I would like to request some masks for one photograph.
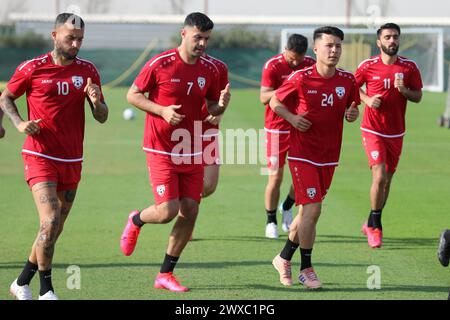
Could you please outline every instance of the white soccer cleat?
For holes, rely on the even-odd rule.
[[[288,210],[284,210],[283,208],[283,204],[280,204],[279,209],[280,212],[282,216],[282,230],[285,232],[289,232],[289,229],[292,222],[293,221],[292,208],[291,208]]]
[[[39,300],[59,300],[55,293],[51,290],[49,291],[42,296],[39,296]]]
[[[28,285],[19,286],[17,283],[17,279],[16,278],[12,284],[11,284],[9,292],[17,300],[32,300],[32,294],[30,289]]]
[[[276,239],[279,237],[278,230],[277,231],[277,226],[275,223],[271,222],[266,225],[265,235],[267,238]]]

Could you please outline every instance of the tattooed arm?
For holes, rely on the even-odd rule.
[[[93,116],[98,122],[103,123],[107,121],[108,115],[108,109],[107,104],[101,101],[101,92],[100,88],[97,84],[93,83],[91,78],[88,78],[86,87],[83,89],[86,93],[87,99],[91,108]]]
[[[95,105],[94,104],[90,99],[89,97],[87,100],[90,106],[92,113],[93,117],[99,122],[101,123],[105,123],[108,117],[108,108],[106,104],[107,103],[102,103],[100,102]]]
[[[0,97],[0,106],[5,115],[8,116],[19,132],[24,133],[30,135],[38,134],[40,132],[40,128],[39,123],[42,120],[40,119],[28,121],[23,120],[18,111],[15,101],[18,97],[15,96],[6,88]]]

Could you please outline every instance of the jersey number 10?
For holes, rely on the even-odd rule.
[[[62,82],[58,81],[57,83],[58,91],[58,95],[68,95],[69,93],[69,86],[68,82]]]

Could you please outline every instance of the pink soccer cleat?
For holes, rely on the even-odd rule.
[[[186,292],[190,290],[188,288],[181,285],[178,280],[173,274],[172,272],[167,272],[169,273],[159,273],[156,278],[154,284],[154,288],[159,289],[165,289],[174,292]]]
[[[278,271],[280,277],[280,281],[283,285],[287,286],[291,286],[292,285],[291,266],[291,262],[280,257],[280,255],[278,255],[273,259],[272,264],[277,271]]]
[[[140,213],[139,211],[135,210],[130,213],[128,219],[127,223],[121,237],[120,244],[121,249],[124,255],[126,256],[130,256],[133,252],[134,251],[141,228],[135,225],[132,220],[133,216],[134,216]]]
[[[370,247],[375,248],[380,248],[382,245],[382,230],[377,228],[368,227],[367,224],[363,224],[361,231],[361,232],[367,236],[368,244]]]
[[[318,289],[322,287],[322,284],[318,278],[317,275],[312,267],[308,268],[300,271],[299,280],[299,282],[309,289]]]

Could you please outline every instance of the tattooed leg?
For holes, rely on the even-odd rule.
[[[32,255],[35,254],[35,259],[29,261],[37,260],[39,270],[49,270],[51,267],[55,244],[60,224],[61,214],[61,207],[59,203],[56,189],[58,185],[54,182],[42,182],[33,186],[32,191],[35,203],[39,214],[40,222],[40,228],[32,250]]]
[[[58,204],[60,208],[60,217],[58,229],[56,236],[55,241],[56,242],[63,230],[63,227],[66,220],[70,211],[74,201],[76,193],[76,190],[69,190],[65,191],[57,191]],[[29,258],[30,262],[37,264],[36,250],[37,238],[33,245],[31,254]],[[36,188],[39,190],[43,189],[42,188]]]

